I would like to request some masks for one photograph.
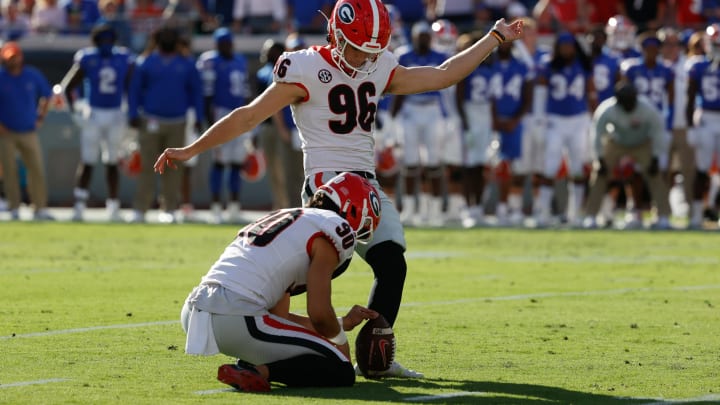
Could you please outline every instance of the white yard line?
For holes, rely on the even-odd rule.
[[[668,399],[658,398],[636,397],[623,396],[621,397],[611,397],[618,400],[637,401],[647,400],[652,402],[643,403],[640,405],[662,405],[688,403],[699,402],[707,402],[720,400],[720,394],[712,394],[708,395],[690,398]],[[404,401],[411,402],[421,402],[432,401],[440,399],[444,399],[467,396],[489,396],[493,394],[488,392],[462,391],[457,392],[452,392],[434,395],[428,395],[403,398]],[[497,392],[496,394],[500,395],[507,394],[502,392]],[[536,399],[541,397],[532,397]]]
[[[404,401],[415,402],[431,401],[439,399],[445,399],[457,397],[470,396],[486,396],[489,394],[486,392],[464,391],[455,392],[433,395],[428,395],[403,398]]]
[[[532,298],[550,298],[559,297],[582,296],[616,295],[641,292],[696,291],[720,289],[720,284],[712,284],[708,285],[681,286],[666,288],[660,288],[648,287],[602,290],[559,292],[543,292],[503,296],[493,296],[477,297],[444,301],[418,302],[403,303],[401,307],[419,307],[464,304],[469,303],[487,301],[505,301],[524,300]],[[16,338],[25,338],[89,332],[110,329],[136,328],[140,327],[168,325],[179,323],[179,320],[150,322],[131,324],[121,324],[78,328],[21,334],[17,334],[13,336],[0,336],[0,340],[4,340]],[[349,308],[335,308],[338,310],[349,310]]]
[[[0,383],[0,389],[5,388],[16,387],[45,384],[52,383],[60,382],[69,381],[69,379],[63,378],[54,378],[52,379],[45,379],[41,380],[29,381],[10,383]]]
[[[149,326],[168,325],[178,323],[180,321],[159,321],[155,322],[150,322],[130,324],[122,324],[98,326],[90,327],[59,330],[21,334],[17,334],[13,336],[0,336],[0,340],[19,338],[37,337],[66,334],[90,332],[99,330],[133,328]]]
[[[198,395],[209,395],[226,392],[239,392],[239,391],[233,388],[223,388],[221,389],[211,389],[207,390],[195,391],[194,393]]]

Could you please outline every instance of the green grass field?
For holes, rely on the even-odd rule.
[[[389,402],[537,404],[720,402],[720,253],[718,236],[710,233],[660,232],[477,230],[407,230],[409,270],[402,309],[395,329],[399,347],[397,358],[404,365],[425,372],[427,379],[370,381],[359,377],[354,387],[343,389],[290,389],[277,385],[268,395],[231,392],[215,379],[217,366],[233,360],[225,356],[195,357],[184,354],[184,336],[178,320],[182,301],[235,234],[233,227],[189,225],[182,226],[6,223],[0,224],[0,404],[104,403],[147,404],[245,403],[319,404]],[[335,308],[343,313],[354,303],[365,304],[373,273],[359,258],[333,286]],[[292,307],[303,310],[302,297]]]

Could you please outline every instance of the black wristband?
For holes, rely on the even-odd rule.
[[[494,28],[490,31],[499,37],[499,40],[500,38],[502,42],[504,42],[506,41],[506,37],[498,30]]]

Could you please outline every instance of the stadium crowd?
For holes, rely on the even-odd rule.
[[[665,0],[648,2],[625,0],[386,0],[393,26],[391,50],[405,66],[437,64],[477,40],[499,18],[526,20],[524,40],[502,46],[469,77],[446,91],[401,97],[386,97],[377,109],[377,173],[386,192],[393,194],[405,225],[438,226],[456,224],[468,227],[488,225],[541,227],[568,224],[575,227],[670,228],[672,215],[682,227],[700,229],[717,220],[718,173],[716,161],[720,148],[720,135],[714,130],[720,91],[717,70],[720,54],[720,1]],[[139,154],[145,162],[168,146],[180,146],[234,108],[246,104],[272,82],[272,67],[282,52],[305,48],[304,35],[325,33],[333,0],[0,0],[0,37],[3,41],[0,83],[22,92],[14,66],[21,62],[24,37],[43,35],[91,35],[93,46],[79,51],[62,87],[69,103],[81,118],[82,161],[78,165],[73,219],[80,221],[90,196],[87,188],[92,166],[101,158],[106,167],[109,219],[120,220],[117,196],[118,163],[123,154],[117,133],[127,125],[140,130]],[[262,125],[256,133],[214,150],[209,182],[213,223],[239,220],[241,173],[264,150],[275,209],[299,205],[302,142],[288,109]],[[607,167],[607,139],[622,143],[613,121],[599,120],[600,113],[619,102],[614,90],[630,83],[642,101],[651,104],[663,121],[662,136],[627,142],[632,147],[653,143],[652,155],[647,162],[630,153],[613,159],[614,167]],[[0,145],[5,191],[0,207],[16,219],[20,202],[16,168],[8,162],[25,134],[34,134],[42,123],[49,85],[33,71],[34,94],[24,97],[45,100],[26,116],[36,126],[16,125],[10,105],[17,94],[0,94]],[[163,177],[162,222],[191,221],[193,211],[187,179],[194,163],[188,162],[182,170]],[[261,70],[252,73],[244,56],[232,49],[233,37],[280,33],[288,36],[284,43],[269,39],[261,49]],[[155,176],[149,163],[143,167],[130,221],[145,222],[145,213],[155,199]],[[37,220],[53,219],[43,204],[37,163],[33,163],[31,182]],[[196,57],[188,47],[193,35],[212,34],[216,48]],[[168,57],[177,65],[173,70],[160,67]],[[603,191],[588,193],[601,176]],[[21,166],[31,160],[19,146]]]

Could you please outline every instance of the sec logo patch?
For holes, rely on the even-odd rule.
[[[321,69],[318,73],[318,79],[323,83],[329,83],[332,79],[332,74],[329,70],[325,69]]]

